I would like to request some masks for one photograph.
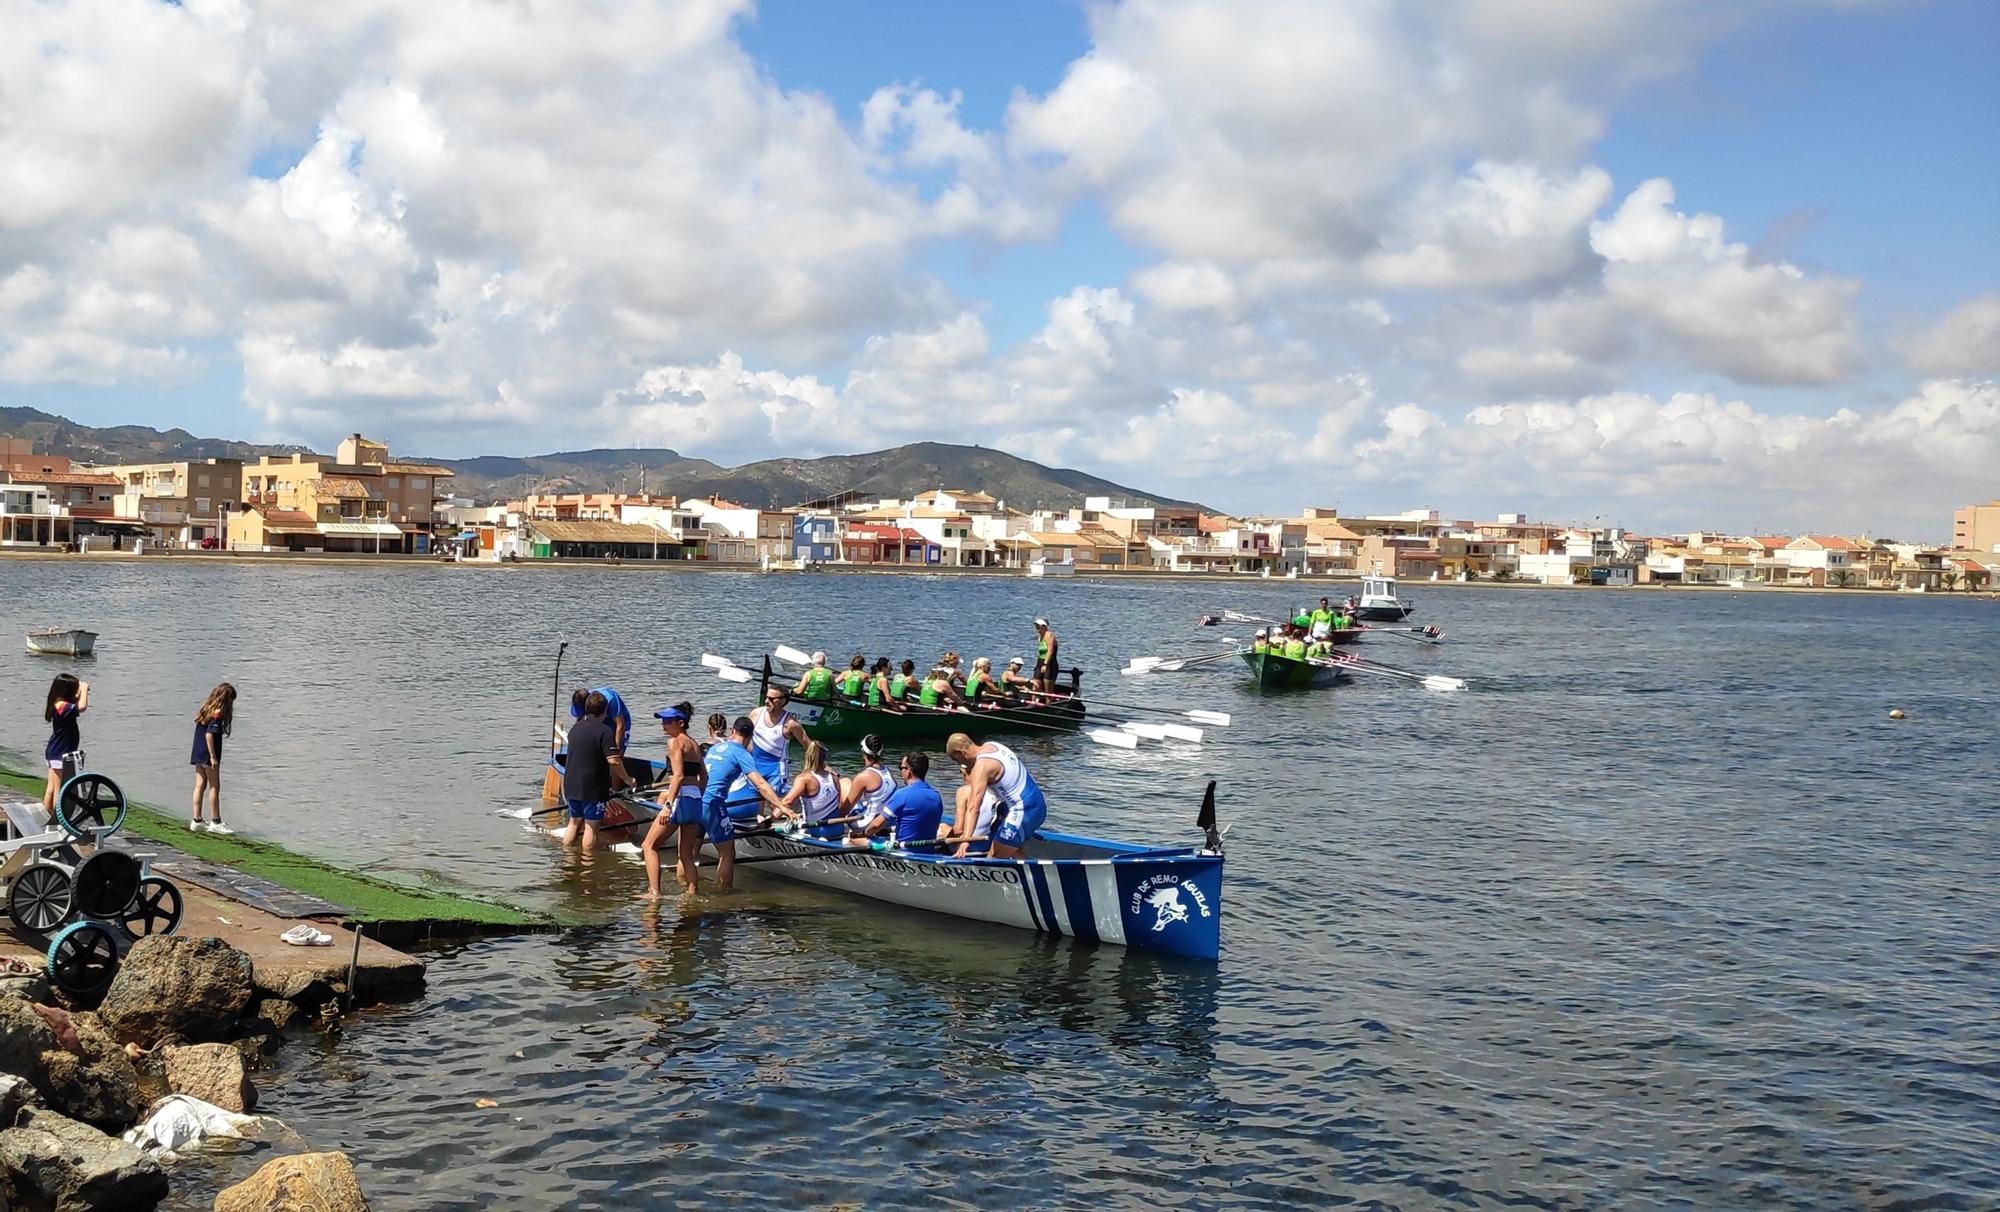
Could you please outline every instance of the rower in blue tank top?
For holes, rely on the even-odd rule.
[[[965,771],[968,803],[980,804],[989,788],[998,796],[998,811],[1002,816],[992,829],[989,853],[994,857],[1019,857],[1047,817],[1047,803],[1042,791],[1014,751],[995,741],[977,745],[967,734],[955,733],[947,741],[946,752]],[[963,830],[970,822],[963,813],[954,830]]]
[[[632,721],[629,709],[615,689],[605,686],[596,688],[574,690],[572,696],[571,716],[573,720],[581,720],[584,716],[584,704],[589,694],[596,693],[604,695],[607,705],[605,720],[612,730],[615,751],[623,754],[630,739]]]

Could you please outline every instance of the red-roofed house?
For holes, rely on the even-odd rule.
[[[1791,541],[1777,555],[1790,564],[1783,583],[1794,585],[1841,586],[1854,579],[1853,561],[1862,546],[1853,540],[1834,536],[1808,534]]]
[[[927,540],[921,533],[888,521],[849,522],[840,537],[842,559],[849,563],[934,564],[942,560],[941,549]]]

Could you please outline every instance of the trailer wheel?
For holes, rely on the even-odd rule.
[[[58,795],[56,810],[57,821],[66,832],[81,840],[95,840],[94,830],[101,827],[113,832],[123,823],[127,808],[126,799],[115,781],[102,774],[81,773],[64,783]]]
[[[73,923],[57,934],[50,944],[47,963],[49,975],[59,989],[72,996],[87,997],[102,993],[110,985],[119,965],[118,942],[112,931],[100,922],[86,920]]]
[[[141,863],[130,852],[104,848],[84,859],[74,873],[71,898],[74,909],[83,917],[109,921],[118,920],[132,904],[139,891],[142,872]]]
[[[45,935],[67,920],[71,913],[73,882],[70,872],[52,864],[36,864],[25,868],[13,883],[8,896],[8,910],[14,922],[24,930],[37,935]]]
[[[182,918],[183,902],[177,886],[163,877],[149,876],[140,882],[138,893],[131,906],[119,917],[125,932],[134,940],[149,935],[175,933]]]

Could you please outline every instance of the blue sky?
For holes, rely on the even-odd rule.
[[[1263,510],[1336,495],[1346,507],[1616,514],[1639,526],[1777,524],[1934,529],[1954,497],[1985,494],[2000,451],[2000,160],[1990,149],[2000,110],[2000,6],[1972,0],[1567,6],[1565,0],[1475,0],[1425,7],[1333,2],[954,5],[615,0],[597,20],[517,10],[462,29],[455,9],[359,3],[234,23],[176,7],[37,6],[23,35],[56,50],[1,83],[0,397],[97,424],[137,423],[324,446],[355,427],[440,457],[657,443],[727,463],[928,440],[976,440],[1167,492]],[[1933,485],[1939,500],[1877,507],[1814,462]],[[1608,84],[1643,62],[1657,71],[1638,85]]]

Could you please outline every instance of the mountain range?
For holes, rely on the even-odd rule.
[[[653,491],[685,498],[719,496],[750,506],[775,508],[852,492],[863,498],[904,497],[940,487],[982,491],[1019,509],[1069,507],[1087,496],[1106,496],[1121,504],[1206,508],[1193,503],[1125,486],[1074,469],[1054,468],[986,447],[921,442],[863,454],[765,460],[731,468],[662,448],[605,448],[522,457],[484,456],[466,459],[422,459],[454,470],[453,493],[485,501],[513,498],[530,491],[563,492]],[[285,455],[309,448],[198,437],[183,429],[160,430],[136,425],[95,428],[28,407],[0,407],[0,436],[29,438],[40,449],[81,461],[103,464],[209,458],[255,459],[262,454]],[[422,458],[398,451],[398,458]]]

